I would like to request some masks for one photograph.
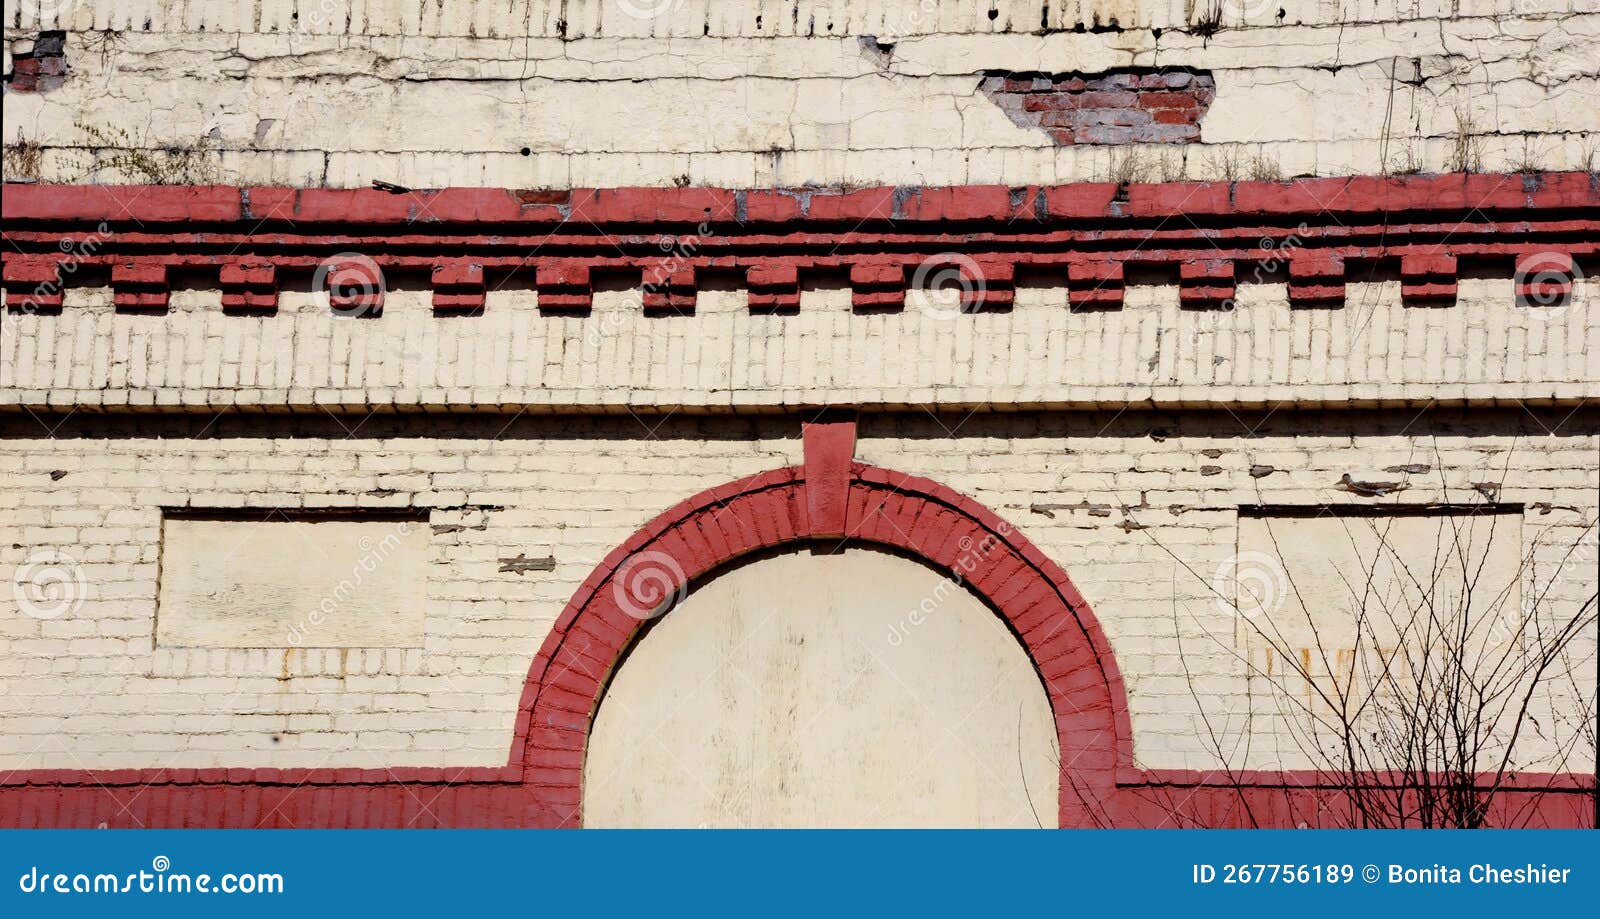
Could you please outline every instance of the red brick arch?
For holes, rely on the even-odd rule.
[[[804,541],[833,539],[898,548],[958,576],[1008,621],[1040,673],[1054,714],[1061,753],[1059,819],[1062,826],[1091,825],[1114,801],[1118,768],[1132,766],[1130,722],[1122,680],[1110,648],[1089,607],[1063,571],[1014,528],[977,502],[933,481],[852,461],[854,425],[843,423],[806,426],[806,465],[769,471],[702,492],[664,512],[607,556],[580,586],[535,657],[523,694],[512,751],[513,766],[520,763],[534,821],[545,826],[579,826],[584,752],[593,717],[614,668],[648,614],[668,596],[731,561],[760,550]]]

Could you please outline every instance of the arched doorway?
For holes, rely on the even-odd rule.
[[[523,692],[511,763],[521,776],[528,811],[537,826],[582,826],[586,753],[602,697],[642,626],[689,593],[689,586],[741,558],[820,543],[834,550],[880,547],[918,559],[936,573],[948,575],[1002,618],[1044,685],[1058,748],[1056,815],[1040,814],[1043,825],[1094,826],[1115,822],[1118,770],[1133,774],[1127,702],[1117,665],[1091,610],[1061,569],[1012,526],[975,501],[933,481],[853,461],[853,423],[805,425],[805,464],[774,470],[709,489],[665,511],[608,555],[577,590],[536,656]]]
[[[816,546],[793,547],[719,570],[641,632],[602,696],[586,749],[582,808],[588,826],[874,827],[941,826],[1030,828],[1055,825],[1059,768],[1050,701],[1026,651],[1001,619],[964,585],[922,563],[873,547]]]

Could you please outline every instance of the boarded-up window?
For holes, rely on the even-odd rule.
[[[237,516],[169,516],[164,522],[156,639],[160,647],[282,648],[287,647],[421,647],[423,634],[428,529],[424,520],[416,516],[354,515],[285,517],[282,513],[241,511]]]
[[[1521,510],[1450,508],[1395,513],[1319,510],[1314,513],[1270,510],[1240,514],[1238,553],[1229,586],[1235,593],[1239,640],[1261,672],[1272,674],[1288,671],[1375,685],[1458,653],[1490,670],[1519,639],[1527,621],[1522,601]]]

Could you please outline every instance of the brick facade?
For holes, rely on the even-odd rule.
[[[82,1],[8,11],[0,360],[0,581],[0,733],[0,826],[568,827],[583,823],[583,755],[596,708],[649,608],[760,552],[871,545],[924,563],[995,611],[1036,667],[1057,728],[1060,826],[1292,826],[1348,823],[1351,799],[1261,682],[1263,650],[1215,587],[1271,520],[1320,522],[1494,518],[1512,534],[1492,561],[1517,571],[1504,593],[1562,622],[1593,602],[1600,478],[1600,185],[1594,171],[1593,45],[1600,14],[1562,2],[1420,10],[1407,4],[1222,11],[1187,2],[811,2],[551,0],[351,6],[348,15],[275,0],[175,5]],[[228,599],[178,593],[207,608],[207,645],[162,616],[173,520],[246,520],[403,520],[422,528],[420,620],[368,630],[369,648],[229,638]],[[1542,729],[1519,736],[1487,820],[1540,826],[1593,825],[1593,621],[1529,710]],[[963,544],[993,547],[977,571],[962,568]]]
[[[709,501],[723,509],[747,490],[775,499],[783,482],[843,479],[844,466],[779,403],[772,419],[689,421],[658,405],[651,420],[582,421],[598,404],[432,420],[351,411],[314,387],[236,398],[232,413],[189,419],[214,390],[185,386],[153,391],[169,411],[149,416],[65,414],[56,395],[12,385],[20,412],[8,416],[16,547],[54,545],[85,552],[93,633],[77,622],[32,624],[12,639],[23,682],[70,658],[86,683],[68,696],[7,692],[35,713],[10,721],[12,775],[3,797],[15,821],[228,822],[230,810],[180,814],[197,787],[247,795],[248,820],[341,823],[324,804],[341,788],[364,788],[379,802],[361,825],[496,823],[557,826],[574,819],[573,747],[511,744],[541,724],[543,673],[607,573]],[[1158,605],[1179,600],[1198,615],[1212,607],[1205,583],[1151,581],[1152,570],[1212,569],[1233,550],[1242,506],[1437,506],[1472,499],[1522,509],[1529,539],[1558,569],[1594,519],[1595,418],[1583,405],[1594,375],[1585,360],[1539,365],[1541,377],[1493,384],[1521,394],[1523,408],[1488,408],[1494,390],[1429,388],[1431,406],[1395,382],[1373,391],[1372,408],[1321,418],[1271,404],[1273,380],[1190,403],[1181,390],[1151,389],[1152,410],[1060,415],[1017,407],[999,416],[928,402],[934,416],[903,415],[849,386],[801,400],[864,406],[852,483],[894,470],[901,494],[920,489],[985,526],[1029,534],[1019,551],[1063,581],[1070,567],[1106,631],[1095,659],[1134,675],[1084,711],[1128,712],[1115,727],[1118,763],[1084,804],[1086,771],[1064,776],[1062,818],[1067,824],[1241,821],[1224,800],[1237,800],[1191,725],[1193,703],[1227,709],[1245,677],[1224,655],[1188,690],[1164,677],[1184,658]],[[433,530],[426,644],[418,651],[149,651],[161,508],[354,508],[418,509]],[[1102,227],[1126,218],[1116,211],[1199,201],[1252,202],[1249,220],[1280,206],[1296,226],[1295,202],[1320,198],[1353,225],[1364,211],[1387,215],[1394,245],[1452,198],[1491,202],[1506,182],[1458,178],[1378,185],[1375,198],[1316,195],[1316,185],[1231,188],[1213,200],[1194,188],[1134,187],[1123,204],[1090,187],[1002,197],[977,189],[905,198],[901,227],[933,234],[983,208],[1100,200]],[[9,312],[7,326],[24,330],[3,369],[17,375],[86,364],[33,364],[127,340],[136,323],[172,328],[204,358],[185,372],[219,373],[230,363],[227,324],[259,321],[212,306],[155,314],[112,299],[88,338],[53,341],[38,334],[83,309],[68,286],[62,309]],[[736,538],[758,546],[826,531],[875,540],[855,503],[808,491],[769,512],[754,513]],[[18,241],[53,238],[63,219],[97,228],[102,216],[70,189],[8,194],[6,219]],[[269,195],[153,191],[136,213],[148,235],[175,226],[176,255],[191,251],[181,229],[205,206],[218,218]],[[1547,207],[1571,223],[1594,208],[1588,183],[1554,176],[1507,191],[1502,203],[1534,227]],[[1246,762],[1261,812],[1289,819],[1308,804],[1272,788],[1318,782],[1285,759]],[[622,223],[639,212],[697,215],[719,192],[592,193]],[[1536,774],[1523,780],[1572,790],[1538,805],[1542,820],[1569,822],[1583,798],[1580,778]],[[758,195],[715,238],[724,246],[773,229]],[[1473,242],[1469,230],[1451,255],[1479,255],[1512,271],[1519,241]],[[929,328],[981,321],[993,308],[888,314]],[[516,196],[494,192],[458,218],[448,193],[430,202],[471,236],[485,207]],[[911,508],[900,546],[947,565],[933,538],[914,536],[924,517]],[[701,551],[673,542],[686,578],[741,550]],[[1028,609],[1008,606],[1021,581],[997,567],[992,604],[1022,622]],[[822,348],[793,365],[817,383],[845,370]],[[413,209],[398,196],[355,193],[380,209],[367,219],[405,221]],[[1070,323],[1141,309],[1133,297],[1108,311],[1075,312],[1061,287],[1055,314]],[[254,408],[317,399],[322,420],[279,418]],[[390,292],[380,312],[335,322],[380,327],[399,318],[400,292]],[[504,561],[549,553],[551,577],[531,580]],[[256,810],[302,782],[321,790],[284,811]],[[125,787],[140,809],[105,813],[100,786]],[[426,409],[425,390],[389,389],[389,409]],[[188,337],[208,311],[222,328],[221,348]],[[1400,469],[1404,492],[1349,490],[1343,483],[1392,479]],[[1509,281],[1488,311],[1528,314]],[[1464,307],[1410,307],[1399,297],[1392,308],[1434,321]],[[142,722],[117,715],[119,702],[171,711]],[[700,308],[701,291],[690,314],[645,321],[701,323],[720,313]],[[451,320],[455,328],[493,321],[494,303]],[[816,197],[791,213],[800,232],[820,216]],[[883,320],[871,305],[836,317],[844,325]],[[755,474],[804,461],[809,447],[816,472]],[[87,360],[131,369],[138,350]],[[860,207],[894,206],[889,192],[861,194]],[[1561,602],[1581,602],[1586,580],[1562,585]],[[111,245],[88,256],[138,268]],[[240,715],[206,716],[227,699],[243,700]],[[401,803],[400,794],[447,802],[421,810]],[[1306,311],[1240,297],[1248,310]],[[1583,241],[1566,244],[1577,266],[1591,257]],[[1031,214],[1043,230],[1077,217]],[[1403,211],[1378,208],[1385,198],[1423,202]],[[615,653],[628,634],[598,626]],[[361,217],[346,201],[329,201],[330,212]],[[1451,354],[1422,345],[1426,366]],[[727,266],[710,246],[691,257]],[[1475,212],[1492,227],[1497,210],[1486,202]],[[143,765],[154,754],[171,765],[155,773]],[[707,342],[700,360],[726,367]],[[595,321],[553,314],[544,323]],[[1063,732],[1064,750],[1086,735]]]
[[[410,188],[479,186],[554,190],[635,185],[736,187],[1059,184],[1120,178],[1209,180],[1421,172],[1593,169],[1596,107],[1573,103],[1597,91],[1591,54],[1600,15],[1584,1],[1530,0],[1515,8],[1484,0],[1442,6],[1383,0],[1362,4],[1247,4],[1162,0],[673,0],[457,0],[429,5],[261,0],[128,4],[116,0],[74,0],[70,3],[12,5],[11,35],[66,28],[71,77],[52,91],[8,95],[5,143],[27,140],[41,148],[35,178],[52,182],[149,183],[151,171],[176,173],[172,181],[366,189],[375,179]],[[1218,84],[1198,143],[1058,144],[1043,129],[1015,122],[978,88],[991,73],[1100,74],[1129,71],[1209,71]]]
[[[13,475],[18,499],[51,478],[46,467],[81,466],[56,484],[60,510],[44,507],[26,537],[83,548],[91,591],[76,622],[99,622],[99,637],[70,638],[66,619],[37,638],[13,638],[13,663],[29,668],[7,694],[32,714],[8,721],[7,737],[23,742],[0,796],[9,825],[558,825],[568,820],[576,793],[559,726],[538,700],[566,635],[588,635],[590,681],[627,633],[604,625],[610,575],[628,555],[667,545],[688,578],[747,539],[762,545],[806,535],[817,505],[799,496],[746,518],[741,501],[773,501],[801,481],[794,470],[731,482],[743,471],[806,463],[791,420],[664,423],[653,438],[629,424],[600,427],[590,443],[557,436],[567,424],[486,421],[417,441],[399,419],[374,419],[352,439],[331,423],[219,421],[217,447],[197,448],[166,423],[67,422],[54,442],[20,443],[29,467]],[[1244,774],[1260,820],[1296,822],[1337,800],[1272,790],[1320,783],[1309,767],[1281,772],[1272,753],[1219,772],[1193,726],[1189,690],[1173,676],[1180,658],[1165,604],[1177,599],[1222,631],[1227,625],[1204,584],[1183,576],[1179,563],[1209,572],[1231,549],[1238,505],[1384,504],[1335,489],[1344,469],[1367,477],[1438,450],[1443,458],[1525,442],[1510,469],[1458,466],[1437,484],[1418,474],[1404,503],[1423,507],[1498,474],[1504,504],[1523,506],[1551,560],[1578,539],[1595,511],[1589,464],[1599,444],[1592,413],[1527,417],[1516,411],[1395,418],[1354,414],[1336,428],[1314,414],[1280,414],[1251,434],[1228,414],[988,418],[948,435],[928,416],[864,418],[856,456],[927,478],[902,482],[894,507],[917,523],[887,530],[851,502],[844,526],[858,537],[912,546],[943,562],[953,530],[933,544],[918,528],[954,512],[1017,541],[1025,557],[1065,560],[1105,629],[1097,659],[1130,675],[1088,684],[1111,687],[1112,708],[1083,702],[1082,713],[1128,713],[1062,744],[1117,737],[1116,784],[1096,786],[1091,808],[1076,799],[1095,770],[1072,769],[1077,791],[1062,803],[1067,823],[1245,823],[1234,785]],[[412,490],[358,502],[428,507],[434,538],[427,646],[419,652],[149,652],[157,506],[181,500],[204,506],[344,502],[371,485],[393,488],[410,481]],[[1230,711],[1243,686],[1230,654],[1199,658],[1201,700],[1215,712]],[[1530,776],[1521,781],[1569,790],[1539,805],[1549,823],[1575,822],[1587,804],[1581,777]],[[994,602],[1027,629],[1025,581],[995,566]],[[551,551],[558,561],[549,581],[496,571],[504,558]],[[60,693],[40,684],[49,659],[77,659],[81,689]],[[674,535],[700,508],[719,521],[688,542]],[[594,457],[612,457],[602,478],[579,484]],[[150,553],[143,562],[117,560],[130,539]],[[1221,472],[1193,467],[1190,456],[1212,452]],[[859,464],[851,478],[867,488],[880,475]],[[1579,601],[1586,585],[1574,580],[1562,595]],[[1358,431],[1366,446],[1334,448]],[[89,491],[59,489],[87,475]],[[651,507],[676,505],[648,523]],[[1540,419],[1561,435],[1541,438]],[[90,514],[104,526],[73,522]]]

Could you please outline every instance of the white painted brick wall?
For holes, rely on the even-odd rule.
[[[1235,548],[1240,504],[1372,503],[1333,488],[1340,478],[1393,479],[1392,466],[1430,464],[1399,497],[1406,504],[1477,499],[1474,483],[1502,482],[1499,500],[1525,505],[1523,534],[1540,571],[1551,571],[1600,517],[1600,422],[1578,404],[1600,385],[1600,286],[1583,281],[1577,307],[1538,323],[1513,303],[1508,279],[1463,279],[1455,307],[1406,309],[1393,283],[1353,284],[1344,310],[1289,311],[1281,286],[1244,285],[1233,317],[1177,310],[1175,289],[1131,286],[1122,311],[1071,314],[1061,290],[1020,290],[1015,312],[938,320],[921,311],[855,317],[844,291],[810,292],[798,317],[750,316],[740,292],[703,295],[695,318],[647,319],[624,294],[601,295],[589,319],[539,317],[532,295],[492,294],[484,317],[435,319],[422,292],[393,290],[379,319],[336,321],[315,295],[288,290],[277,316],[223,317],[214,291],[175,291],[168,316],[117,315],[105,290],[71,289],[61,315],[0,315],[0,580],[41,552],[61,552],[84,578],[69,613],[43,621],[0,588],[0,767],[497,765],[505,761],[521,681],[550,624],[593,564],[653,515],[703,488],[800,459],[794,406],[847,403],[915,411],[863,419],[861,458],[934,478],[995,508],[1061,563],[1096,607],[1128,683],[1138,761],[1149,767],[1215,766],[1195,713],[1233,710],[1245,687],[1242,665],[1204,638],[1228,625],[1203,579]],[[39,27],[68,28],[69,80],[50,92],[4,94],[4,141],[41,143],[43,181],[142,181],[136,172],[92,168],[112,156],[85,126],[139,149],[211,140],[202,180],[242,184],[567,186],[1044,183],[1111,177],[1133,165],[1144,179],[1443,170],[1465,122],[1486,170],[1593,168],[1600,123],[1596,0],[1330,0],[1225,14],[1220,32],[1195,34],[1203,3],[1126,0],[674,0],[653,18],[628,17],[620,0],[328,0],[74,0],[43,24],[5,0],[6,68]],[[155,650],[161,507],[415,507],[430,512],[427,613],[422,649]],[[985,69],[1061,71],[1184,65],[1214,70],[1219,90],[1197,146],[1057,149],[1038,131],[1017,127],[975,88]],[[1593,564],[1560,579],[1553,597],[1568,609],[1596,591]],[[506,414],[369,414],[369,408],[512,407]],[[1265,742],[1233,766],[1302,766]],[[502,573],[501,558],[553,556],[551,572]],[[1317,405],[1354,399],[1411,407],[1315,414]],[[1178,622],[1194,658],[1196,692],[1179,682]],[[217,417],[207,410],[238,403],[301,414]],[[1422,412],[1433,400],[1469,400],[1471,415]],[[175,411],[98,416],[126,405]],[[1114,19],[1124,31],[1072,31]]]
[[[799,460],[798,420],[640,416],[609,419],[374,415],[327,419],[77,417],[48,435],[23,416],[8,416],[0,467],[0,581],[37,551],[54,548],[78,561],[83,578],[80,604],[56,620],[30,618],[9,592],[0,592],[0,767],[492,765],[505,761],[517,699],[531,659],[558,612],[597,561],[652,516],[701,489]],[[1100,616],[1128,684],[1138,760],[1147,767],[1215,766],[1196,718],[1196,700],[1179,677],[1178,622],[1200,702],[1213,712],[1234,712],[1245,688],[1243,668],[1231,650],[1208,643],[1207,634],[1234,634],[1207,581],[1234,548],[1239,505],[1374,505],[1335,487],[1344,473],[1358,480],[1408,479],[1399,504],[1482,501],[1473,483],[1502,482],[1499,501],[1525,505],[1524,539],[1541,579],[1596,522],[1600,441],[1593,412],[1507,410],[1472,413],[1362,412],[1048,413],[867,416],[857,454],[867,461],[932,477],[997,510],[1067,570]],[[431,507],[425,646],[419,650],[154,650],[161,507]],[[1591,564],[1565,572],[1552,595],[1566,611],[1597,589]],[[1258,720],[1250,766],[1303,766],[1272,744],[1274,725]],[[554,556],[550,572],[502,573],[500,558]],[[1385,469],[1416,462],[1433,469],[1407,477]],[[1592,653],[1577,685],[1593,690]],[[1255,478],[1252,465],[1280,470]]]
[[[918,308],[915,295],[904,313],[853,315],[846,289],[806,291],[797,316],[753,315],[744,306],[744,291],[706,291],[694,316],[646,317],[635,292],[601,291],[589,317],[540,316],[532,291],[491,291],[482,317],[435,317],[426,290],[391,291],[379,317],[352,319],[333,316],[324,294],[285,290],[275,316],[224,316],[217,291],[176,291],[166,316],[118,314],[105,288],[68,288],[61,314],[0,314],[0,405],[109,407],[123,405],[524,406],[536,411],[578,406],[617,410],[627,406],[774,408],[841,403],[970,406],[999,402],[1045,405],[1320,403],[1348,400],[1574,399],[1600,392],[1600,278],[1583,279],[1568,306],[1539,310],[1517,304],[1510,278],[1463,278],[1455,306],[1436,308],[1402,306],[1398,282],[1351,283],[1344,309],[1290,309],[1282,284],[1242,284],[1235,312],[1181,310],[1173,286],[1132,286],[1121,310],[1070,313],[1065,289],[1022,288],[1013,312],[958,315]]]
[[[112,0],[43,4],[64,9],[70,79],[50,93],[6,93],[5,141],[43,144],[42,178],[54,181],[139,182],[137,170],[93,169],[120,149],[208,143],[213,154],[200,158],[209,179],[236,184],[365,187],[375,178],[410,186],[602,187],[690,182],[716,186],[1044,183],[1109,177],[1133,165],[1150,178],[1367,174],[1390,170],[1446,171],[1459,133],[1476,138],[1483,170],[1594,169],[1600,127],[1594,47],[1600,36],[1600,6],[1591,0],[1225,4],[1221,30],[1206,36],[1184,27],[1217,3],[1186,0],[965,0],[839,0],[710,0],[400,3],[271,0],[123,3]],[[1041,131],[1017,126],[976,89],[983,70],[1094,71],[1126,66],[1206,68],[1216,72],[1218,91],[1196,146],[1055,147]],[[38,24],[8,0],[6,22],[21,51]],[[1073,31],[1115,20],[1123,31]],[[628,15],[630,9],[661,10],[653,21]],[[872,41],[894,44],[886,57]]]

